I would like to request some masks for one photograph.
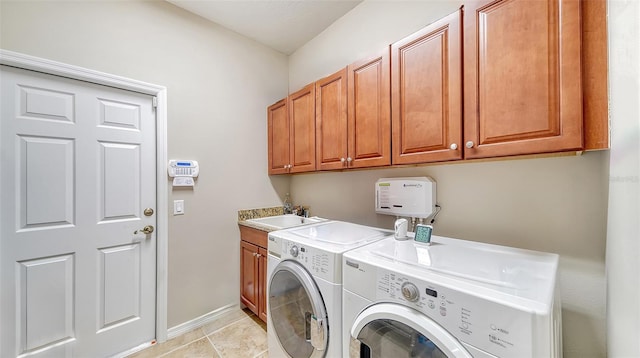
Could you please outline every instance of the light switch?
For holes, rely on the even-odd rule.
[[[174,200],[174,215],[184,215],[184,200]]]

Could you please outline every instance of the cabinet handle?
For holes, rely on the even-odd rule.
[[[456,150],[458,149],[458,145],[455,143],[454,143],[450,145],[450,149],[452,150]]]
[[[473,141],[470,141],[466,142],[466,147],[469,148],[473,148],[475,144],[474,143]]]
[[[343,163],[345,162],[345,158],[343,157],[339,160]]]
[[[256,254],[257,259],[258,258],[262,257],[262,255],[260,254]]]
[[[347,161],[349,164],[352,160],[352,158],[351,157],[347,157]]]

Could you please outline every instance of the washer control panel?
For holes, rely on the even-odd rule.
[[[408,281],[407,281],[402,284],[401,289],[401,290],[403,297],[409,301],[414,302],[419,301],[420,295],[419,288],[418,290],[417,286],[412,283]]]
[[[303,265],[312,275],[334,282],[341,282],[341,267],[336,267],[336,255],[329,252],[325,251],[296,242],[282,239],[282,249],[281,260],[287,259],[296,261]]]
[[[415,309],[421,312],[446,329],[458,339],[497,356],[512,357],[531,357],[532,346],[531,341],[533,318],[532,314],[474,296],[440,285],[399,273],[378,268],[376,286],[376,301],[396,302]]]

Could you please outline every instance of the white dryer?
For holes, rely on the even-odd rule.
[[[411,240],[399,241],[390,238],[350,251],[343,256],[343,357],[500,357],[505,358],[562,357],[560,301],[557,276],[558,255],[441,237],[433,236],[431,246]]]
[[[389,236],[391,231],[338,221],[330,221],[268,233],[268,249],[267,324],[269,358],[288,357],[300,358],[307,357],[341,357],[342,346],[342,256],[344,252]]]

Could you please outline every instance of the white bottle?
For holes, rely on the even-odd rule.
[[[400,218],[395,221],[394,226],[394,236],[396,240],[407,240],[408,238],[407,234],[408,228],[408,222],[405,218]]]
[[[284,214],[291,214],[292,212],[292,205],[289,193],[286,193],[283,206],[284,206]]]

